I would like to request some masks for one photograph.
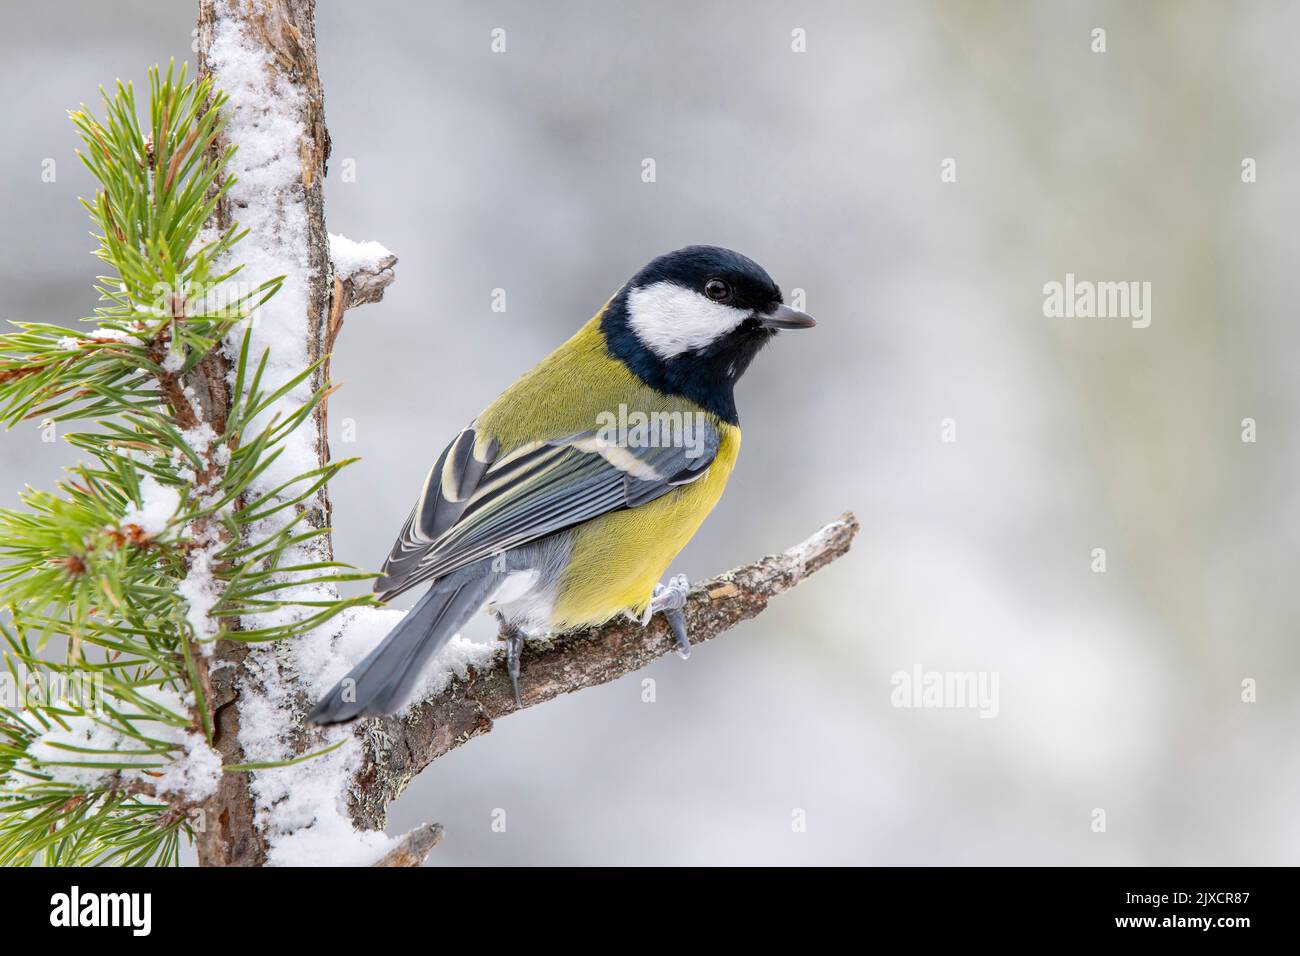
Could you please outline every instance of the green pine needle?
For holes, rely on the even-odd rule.
[[[99,303],[81,330],[31,321],[0,337],[0,424],[81,422],[65,439],[86,457],[51,491],[28,488],[19,493],[20,506],[0,511],[0,865],[169,865],[178,862],[181,839],[192,839],[196,808],[179,795],[159,792],[160,775],[185,752],[181,739],[212,738],[201,679],[204,644],[216,637],[252,642],[291,639],[372,598],[293,599],[297,588],[373,578],[339,562],[299,560],[301,546],[329,532],[309,525],[311,499],[348,461],[329,462],[267,492],[258,484],[295,430],[308,426],[325,387],[286,416],[262,415],[316,372],[319,362],[277,387],[266,386],[267,354],[253,354],[247,318],[279,290],[282,277],[248,288],[235,280],[242,267],[232,255],[245,232],[236,225],[212,231],[213,212],[234,181],[225,171],[235,147],[221,144],[223,93],[171,66],[149,71],[147,115],[141,115],[130,83],[104,92],[101,119],[84,107],[69,114],[83,145],[78,154],[99,185],[84,204],[105,272],[92,286]],[[177,397],[185,376],[227,343],[238,348],[230,410],[222,433],[199,442],[191,431],[194,409]],[[206,546],[217,591],[202,634],[179,587]],[[273,771],[270,763],[224,769]],[[299,610],[287,615],[246,619],[286,608]],[[160,499],[172,513],[153,514]]]

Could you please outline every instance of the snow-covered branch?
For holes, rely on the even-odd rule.
[[[380,243],[373,241],[356,242],[342,235],[329,234],[329,251],[333,276],[330,293],[327,325],[323,350],[326,357],[324,368],[325,378],[329,378],[329,362],[344,322],[344,314],[347,310],[382,300],[385,291],[395,278],[394,268],[399,258]],[[329,408],[326,404],[321,411],[326,416]]]
[[[350,791],[353,820],[363,829],[383,827],[387,807],[419,772],[439,756],[492,729],[494,720],[517,711],[506,668],[504,646],[471,645],[457,637],[427,679],[440,689],[416,703],[402,716],[359,722],[355,732],[362,744],[363,758]],[[603,684],[637,670],[674,650],[676,644],[664,621],[657,617],[648,628],[628,618],[618,618],[603,625],[527,645],[518,684],[525,709],[574,691]],[[854,515],[846,513],[794,547],[696,584],[690,591],[685,612],[692,645],[707,641],[765,610],[769,601],[848,552],[860,525]]]
[[[328,247],[323,215],[323,181],[330,147],[317,64],[313,0],[200,0],[198,26],[200,73],[229,95],[224,139],[238,147],[229,171],[238,179],[217,213],[218,222],[235,220],[250,230],[242,250],[247,278],[284,275],[282,290],[256,317],[251,334],[253,354],[267,353],[266,384],[277,388],[325,355],[328,334]],[[293,714],[303,696],[297,677],[300,655],[313,653],[312,641],[305,638],[288,647],[219,641],[213,668],[215,744],[226,765],[289,760],[322,747],[326,737],[294,725]],[[206,830],[199,835],[199,861],[206,865],[261,865],[269,861],[278,838],[311,825],[319,806],[315,792],[295,788],[302,764],[275,772],[225,773],[219,793],[205,809]],[[259,481],[270,490],[329,461],[323,402],[289,440],[284,453]],[[288,391],[265,415],[291,416],[323,385],[325,372],[319,367],[315,375]],[[327,534],[303,542],[287,564],[331,561],[333,551]],[[307,504],[309,525],[320,529],[328,526],[328,491],[322,487]],[[331,585],[315,584],[293,596],[302,601],[328,601],[338,596]],[[317,763],[339,759],[332,753]]]
[[[326,392],[309,419],[286,440],[284,453],[258,481],[271,490],[328,463],[328,362],[347,309],[380,299],[393,278],[397,258],[380,244],[328,235],[325,225],[323,187],[330,148],[317,63],[313,0],[200,0],[199,33],[201,71],[229,96],[225,139],[238,147],[230,166],[237,178],[217,216],[250,228],[241,250],[247,278],[284,275],[280,293],[262,308],[251,328],[251,349],[270,355],[263,381],[270,389],[286,385],[304,368],[320,362],[313,376],[290,389],[266,414],[289,418],[323,388]],[[345,789],[360,757],[346,730],[306,727],[300,719],[314,675],[330,662],[337,625],[319,626],[293,641],[250,646],[234,641],[220,641],[212,676],[218,701],[216,745],[226,765],[280,764],[329,749],[324,755],[286,766],[226,774],[205,815],[208,828],[199,839],[200,862],[210,865],[369,863],[395,848],[381,833],[356,834],[347,815]],[[333,561],[327,486],[322,486],[305,505],[307,522],[322,533],[297,545],[282,564],[305,567]],[[337,589],[325,582],[299,583],[293,572],[276,576],[282,594],[300,602],[296,619],[304,620],[312,607],[338,602]],[[258,615],[239,623],[254,629],[268,624]]]
[[[399,258],[381,244],[374,241],[356,242],[342,235],[329,234],[329,249],[334,271],[333,311],[339,311],[382,300],[385,289],[395,280],[394,268]]]

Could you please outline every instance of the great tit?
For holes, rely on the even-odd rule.
[[[627,612],[647,622],[656,611],[665,613],[684,656],[690,649],[684,621],[685,577],[657,583],[717,502],[736,461],[741,439],[733,388],[759,350],[781,330],[812,327],[813,318],[784,304],[780,290],[764,269],[742,254],[714,246],[691,246],[655,258],[623,286],[577,333],[514,383],[450,443],[431,470],[374,587],[384,602],[426,581],[432,586],[381,643],[315,706],[308,720],[324,724],[395,712],[410,698],[425,663],[485,604],[500,618],[517,702],[520,652],[525,638],[575,630]]]

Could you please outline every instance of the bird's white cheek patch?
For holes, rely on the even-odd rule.
[[[645,287],[633,288],[627,298],[628,323],[644,346],[662,358],[669,359],[688,351],[701,349],[734,329],[749,316],[750,312],[713,301],[696,292],[667,281],[661,281]]]

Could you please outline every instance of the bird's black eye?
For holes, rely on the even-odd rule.
[[[704,287],[705,294],[711,299],[715,301],[726,301],[731,297],[732,291],[728,283],[718,278],[712,278],[707,281]]]

